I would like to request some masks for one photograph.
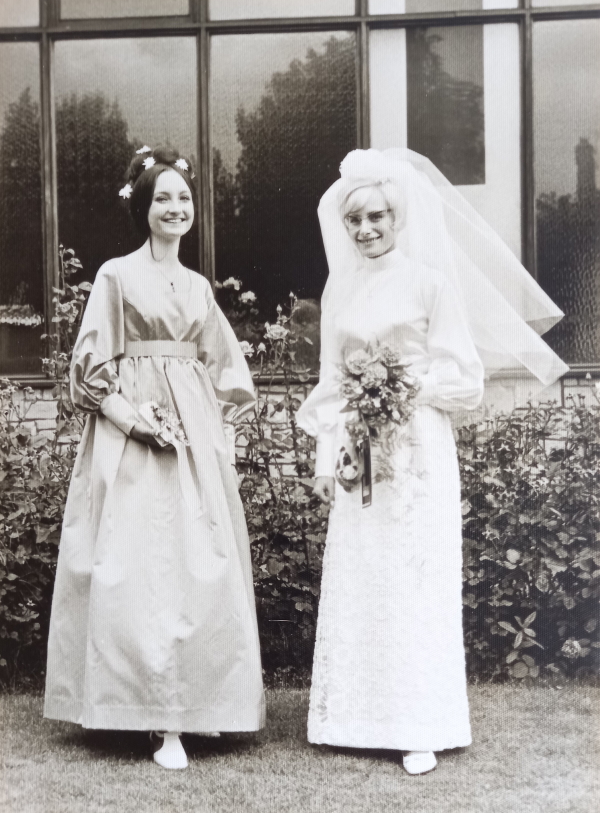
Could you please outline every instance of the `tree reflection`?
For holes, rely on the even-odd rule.
[[[558,195],[554,192],[541,194],[537,200],[537,254],[540,283],[551,297],[566,314],[566,318],[547,334],[548,340],[556,351],[569,363],[582,363],[596,361],[600,352],[600,192],[596,186],[596,160],[594,146],[582,136],[575,150],[577,173],[576,195]]]

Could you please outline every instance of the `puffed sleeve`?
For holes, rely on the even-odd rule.
[[[420,377],[421,388],[417,403],[425,404],[450,412],[475,409],[481,401],[484,389],[484,369],[471,335],[462,305],[451,283],[446,280],[436,280],[435,284],[429,287],[425,295],[425,303],[429,316],[427,336],[427,356],[429,364],[426,373]]]
[[[326,319],[322,319],[321,328],[321,359],[319,381],[317,385],[308,396],[298,411],[296,417],[298,426],[317,440],[316,449],[315,476],[335,476],[335,444],[338,427],[340,411],[347,403],[339,394],[339,370],[342,360],[341,350],[336,342],[334,333]]]
[[[255,398],[253,382],[246,360],[233,330],[215,300],[210,286],[207,285],[206,292],[208,312],[198,343],[198,358],[205,366],[221,407],[229,449],[231,462],[235,464],[235,431],[234,426],[247,411],[252,408]]]
[[[132,428],[139,418],[136,411],[120,393],[117,360],[124,350],[123,300],[118,273],[113,262],[109,261],[100,268],[92,288],[72,356],[71,373],[71,397],[76,407],[87,412],[101,412],[125,433],[129,434]]]

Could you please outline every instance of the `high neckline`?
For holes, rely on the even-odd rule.
[[[371,272],[383,271],[393,267],[400,263],[404,256],[400,249],[395,248],[392,250],[375,258],[364,258],[363,267],[366,271]]]

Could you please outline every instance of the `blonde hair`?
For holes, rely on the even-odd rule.
[[[357,187],[350,191],[343,200],[340,207],[340,212],[342,219],[353,213],[358,211],[364,207],[373,189],[379,190],[383,196],[386,206],[392,213],[395,221],[404,220],[406,206],[406,202],[401,190],[398,186],[388,181],[382,182],[367,183]]]

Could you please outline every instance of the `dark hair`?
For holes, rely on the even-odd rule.
[[[192,194],[192,198],[195,202],[196,191],[192,166],[190,160],[181,156],[175,149],[168,147],[159,147],[153,150],[136,155],[131,162],[127,174],[127,181],[132,187],[132,191],[129,201],[129,210],[137,231],[144,237],[148,237],[150,233],[148,216],[158,176],[166,170],[172,170],[176,172],[184,179]],[[147,158],[154,158],[155,164],[146,170],[143,163]],[[184,170],[174,163],[182,158],[187,163],[188,169]]]

